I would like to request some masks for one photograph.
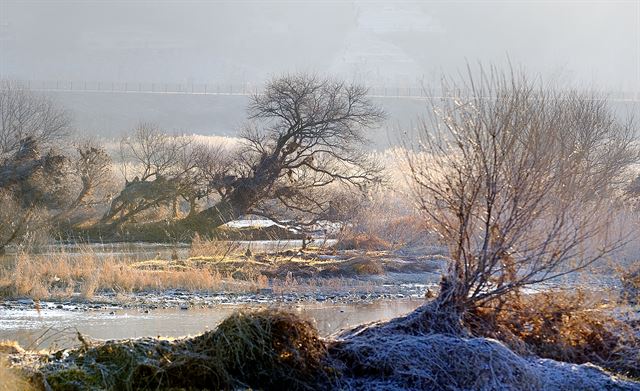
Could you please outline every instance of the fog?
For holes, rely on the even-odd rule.
[[[640,85],[640,6],[634,1],[415,1],[409,2],[375,1],[25,1],[0,0],[0,78],[34,81],[60,81],[205,84],[260,84],[274,75],[299,71],[329,74],[373,86],[404,87],[435,83],[441,75],[463,71],[467,61],[504,65],[508,61],[556,83],[592,87],[611,92],[637,93]],[[176,107],[170,100],[142,107],[136,98],[122,98],[114,106],[105,106],[111,98],[60,94],[60,98],[76,115],[80,126],[105,134],[120,134],[136,120],[162,121],[168,127],[207,133],[228,133],[235,123],[242,120],[242,102],[230,101],[230,109],[212,102],[213,112],[220,111],[223,118],[220,123],[211,123],[211,114],[195,113],[188,119],[189,105]],[[122,100],[136,99],[131,105],[140,109],[140,119],[133,113],[125,113],[126,120],[113,115],[119,106],[132,106]],[[207,121],[197,121],[203,114]],[[405,119],[391,118],[392,123]]]

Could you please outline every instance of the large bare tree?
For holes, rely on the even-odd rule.
[[[541,83],[528,80],[523,74],[514,71],[503,73],[493,68],[459,81],[446,80],[443,84],[444,98],[432,100],[433,115],[422,123],[418,139],[420,147],[407,155],[417,196],[431,228],[439,234],[450,250],[450,263],[442,280],[440,294],[425,315],[434,315],[433,307],[442,307],[442,311],[455,320],[466,310],[529,285],[546,281],[586,267],[622,245],[622,237],[612,234],[608,221],[613,204],[611,200],[623,175],[630,165],[638,162],[638,151],[635,144],[633,122],[621,122],[603,98],[597,95],[575,91],[559,91]]]
[[[385,113],[366,97],[367,90],[361,86],[312,75],[297,74],[277,78],[268,83],[262,93],[254,95],[248,109],[250,119],[254,121],[243,132],[243,144],[231,170],[211,176],[210,186],[219,194],[219,202],[199,213],[194,219],[200,226],[210,229],[248,213],[259,214],[276,220],[296,215],[308,223],[329,210],[331,198],[329,188],[340,186],[363,189],[380,179],[380,167],[366,154],[367,130],[380,125]]]
[[[123,168],[127,181],[123,191],[113,200],[110,210],[104,215],[102,222],[115,227],[133,221],[133,217],[175,201],[180,196],[191,205],[189,214],[181,219],[175,213],[172,223],[163,222],[167,235],[185,237],[185,230],[208,235],[217,227],[246,214],[256,214],[298,226],[309,225],[329,214],[334,191],[340,188],[364,190],[381,179],[381,168],[366,152],[367,130],[380,124],[385,114],[366,97],[366,88],[312,75],[299,74],[277,78],[269,82],[262,93],[253,96],[248,108],[250,123],[244,128],[240,145],[231,149],[201,145],[186,137],[167,135],[152,125],[142,124],[131,137],[122,140],[122,161],[132,163]],[[208,199],[208,207],[198,211],[199,199]]]

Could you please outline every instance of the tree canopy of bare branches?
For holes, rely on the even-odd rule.
[[[20,142],[28,137],[35,141],[42,148],[46,148],[63,138],[69,133],[70,125],[69,115],[52,100],[45,96],[36,94],[22,87],[14,82],[4,81],[0,83],[0,157],[12,154],[20,147]]]
[[[330,206],[328,190],[331,186],[343,186],[363,189],[380,179],[380,168],[365,152],[366,130],[379,125],[385,116],[382,110],[373,104],[366,96],[366,88],[312,75],[298,74],[277,78],[268,83],[263,92],[254,96],[248,108],[249,118],[254,121],[243,132],[244,144],[231,172],[213,176],[210,185],[220,195],[220,202],[200,213],[198,217],[205,225],[212,226],[223,224],[243,214],[253,213],[278,220],[284,211],[290,215],[296,214],[310,222],[317,216],[328,211]]]
[[[407,154],[415,191],[430,226],[450,248],[450,264],[441,284],[440,302],[460,311],[517,290],[524,286],[541,282],[584,268],[619,247],[623,238],[610,235],[607,214],[612,206],[610,195],[615,193],[622,175],[629,166],[639,160],[633,133],[633,122],[620,122],[603,98],[595,94],[572,91],[558,91],[539,82],[532,82],[519,72],[503,72],[492,68],[473,77],[472,71],[461,81],[445,80],[443,89],[450,98],[432,100],[433,116],[421,124],[418,150]]]
[[[161,205],[172,204],[175,216],[178,196],[190,202],[190,214],[195,214],[196,200],[206,195],[206,179],[202,167],[207,167],[210,151],[206,146],[196,143],[191,137],[167,134],[153,124],[142,123],[135,130],[133,135],[122,139],[120,145],[120,151],[126,183],[124,189],[113,200],[110,208],[103,217],[102,222],[112,221],[117,224],[124,223],[141,213]]]

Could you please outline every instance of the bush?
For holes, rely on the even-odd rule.
[[[627,303],[631,305],[640,305],[640,266],[637,270],[625,272],[621,276],[622,287],[621,296],[622,301]]]

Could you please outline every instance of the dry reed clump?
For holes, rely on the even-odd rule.
[[[636,270],[623,272],[621,275],[622,289],[620,293],[620,297],[622,301],[630,304],[631,305],[640,305],[640,267]]]
[[[293,314],[278,310],[261,310],[253,312],[239,312],[231,316],[221,323],[215,331],[203,334],[193,340],[193,349],[215,358],[217,362],[223,364],[230,376],[240,381],[243,386],[264,389],[285,389],[308,390],[328,387],[331,369],[326,362],[327,354],[326,347],[311,323]]]
[[[0,340],[0,355],[5,354],[3,355],[20,354],[24,353],[24,349],[16,342],[14,341],[4,340]]]
[[[54,390],[65,389],[96,389],[119,390],[144,389],[153,383],[154,378],[144,371],[147,367],[158,368],[165,357],[171,357],[175,343],[167,341],[145,338],[136,340],[124,341],[108,341],[103,344],[92,346],[85,342],[81,348],[68,352],[68,356],[61,360],[53,360],[39,370],[43,373],[43,381]],[[54,352],[54,357],[60,355]],[[146,373],[147,377],[141,375]]]
[[[608,311],[594,308],[598,307],[598,302],[590,303],[583,292],[571,293],[555,291],[526,296],[514,295],[500,302],[495,301],[473,311],[466,316],[466,324],[475,335],[495,338],[503,341],[516,351],[570,363],[592,363],[619,374],[640,378],[640,329],[634,328],[631,324],[616,318]]]
[[[383,266],[377,260],[370,258],[363,257],[363,258],[358,257],[345,261],[341,266],[342,269],[347,271],[348,275],[351,271],[355,275],[359,276],[366,275],[379,275],[384,274],[385,270]]]

